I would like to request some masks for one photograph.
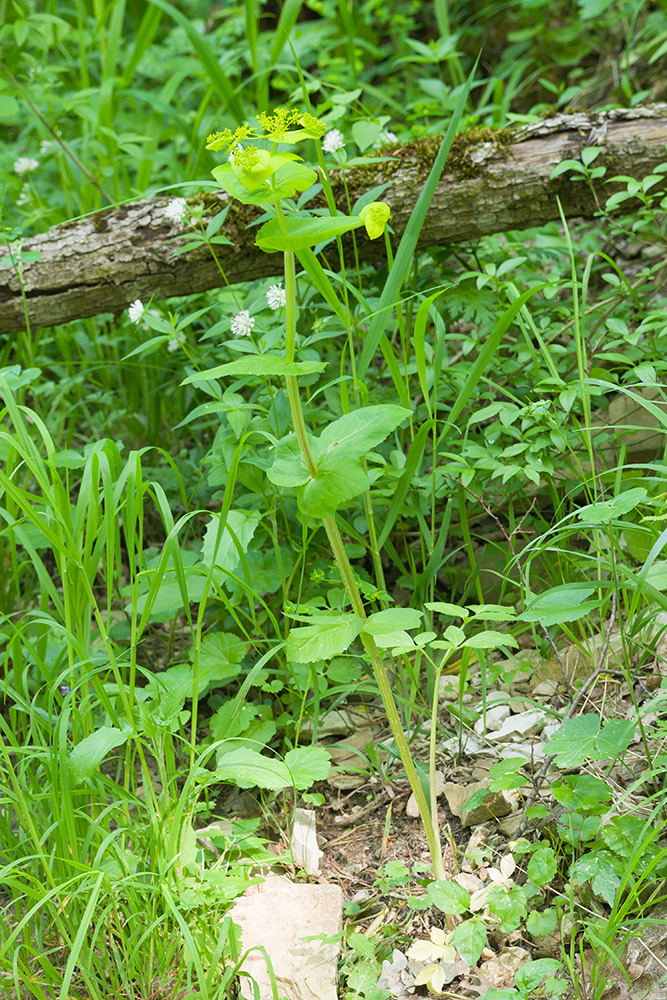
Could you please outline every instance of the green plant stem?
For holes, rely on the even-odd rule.
[[[432,815],[411,755],[386,670],[374,638],[362,634],[362,644],[370,659],[374,675],[403,766],[416,799],[428,843],[436,879],[445,879],[445,874],[437,821]],[[324,518],[324,526],[339,571],[356,615],[365,620],[367,616],[338,527],[334,517]],[[287,392],[294,430],[311,477],[316,478],[317,470],[309,444],[296,376],[286,376]],[[286,251],[284,256],[286,301],[286,359],[290,362],[294,360],[294,351],[296,327],[296,286],[294,252]]]

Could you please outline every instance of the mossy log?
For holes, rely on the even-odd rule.
[[[608,195],[624,185],[591,185],[567,172],[550,179],[554,166],[565,158],[579,160],[584,146],[602,147],[594,166],[607,166],[607,177],[623,174],[640,180],[667,158],[667,103],[650,107],[561,115],[509,132],[478,128],[457,137],[420,236],[420,247],[473,241],[486,234],[535,227],[558,218],[557,197],[567,217],[593,217]],[[103,313],[118,313],[136,298],[160,300],[199,292],[222,285],[220,270],[204,247],[173,257],[182,226],[170,222],[165,212],[170,199],[158,196],[106,209],[78,221],[62,224],[25,242],[23,250],[40,251],[41,259],[24,265],[24,285],[31,326],[49,326]],[[433,162],[440,140],[434,136],[405,146],[384,147],[382,154],[392,160],[347,171],[350,202],[377,184],[389,183],[381,197],[392,206],[391,224],[399,240]],[[281,274],[282,254],[265,254],[254,246],[255,227],[247,228],[256,216],[255,208],[232,204],[222,231],[235,245],[217,247],[219,261],[230,283]],[[17,276],[10,267],[0,267],[0,334],[24,329],[24,310]],[[369,241],[363,232],[358,238],[364,260],[378,261],[384,258],[384,240]],[[226,193],[195,195],[189,203],[203,201],[209,218],[228,202]],[[340,176],[331,172],[340,210],[346,211],[346,195]],[[330,253],[328,262],[335,267],[336,254]]]

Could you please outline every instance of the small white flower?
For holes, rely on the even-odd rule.
[[[169,341],[167,347],[169,353],[175,352],[179,347],[185,344],[186,340],[186,335],[182,332],[178,334],[177,333],[176,337]]]
[[[345,147],[345,144],[342,132],[338,129],[334,129],[325,134],[322,144],[322,148],[325,153],[333,153]]]
[[[382,130],[376,142],[374,143],[373,148],[376,149],[381,148],[383,145],[397,142],[397,136],[393,132],[386,130]]]
[[[38,160],[32,157],[19,157],[14,163],[14,171],[20,176],[38,169],[39,165]]]
[[[180,224],[184,219],[187,212],[187,203],[185,198],[179,197],[170,201],[164,210],[167,218],[172,224]]]
[[[20,207],[25,205],[29,203],[31,199],[31,193],[29,185],[26,183],[24,183],[19,194],[17,198],[16,205]]]
[[[250,336],[255,324],[255,319],[251,317],[248,310],[242,310],[239,314],[233,315],[231,319],[231,332],[236,336]]]
[[[286,290],[279,284],[270,287],[266,294],[268,304],[271,310],[275,311],[282,307],[284,307],[286,303]]]
[[[53,146],[53,142],[46,140],[42,140],[40,143],[40,153],[44,154],[48,152]]]
[[[134,323],[138,325],[143,315],[144,307],[141,300],[137,299],[129,306],[128,313],[130,320]]]

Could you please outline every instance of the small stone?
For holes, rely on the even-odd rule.
[[[474,726],[474,731],[478,736],[482,736],[487,732],[494,732],[500,729],[502,724],[510,716],[510,706],[506,704],[502,704],[491,707],[487,710],[486,715],[477,720]],[[486,728],[483,724],[486,719]]]
[[[482,804],[472,809],[466,809],[465,804],[477,790],[488,787],[488,781],[481,781],[464,786],[450,782],[446,783],[444,791],[450,809],[453,814],[461,819],[463,826],[473,826],[508,814],[511,808],[502,792],[490,792],[485,798]]]
[[[412,793],[406,805],[405,813],[412,818],[419,818],[419,810],[414,792]],[[435,770],[435,784],[436,798],[443,794],[445,787],[445,780],[444,775],[441,771]],[[427,794],[427,802],[429,797]]]
[[[241,926],[243,951],[263,946],[271,959],[280,996],[292,1000],[337,1000],[337,965],[339,945],[308,939],[316,935],[337,936],[342,930],[342,893],[339,886],[295,884],[284,878],[273,876],[235,901],[229,915]],[[273,992],[265,959],[259,950],[251,950],[244,961],[243,968],[257,984],[259,1000],[273,1000]],[[244,975],[240,980],[240,990],[245,1000],[254,1000],[253,983]]]
[[[530,732],[536,732],[546,720],[546,713],[538,709],[534,709],[511,716],[505,720],[500,729],[493,733],[488,733],[486,737],[494,741],[506,741],[512,738],[516,734],[523,736]]]

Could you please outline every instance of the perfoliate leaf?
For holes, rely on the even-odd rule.
[[[363,222],[370,238],[373,239],[377,238],[385,232],[386,224],[390,217],[391,213],[390,207],[386,203],[380,202],[372,202],[363,207],[359,213],[359,217]]]
[[[281,220],[273,219],[263,225],[258,231],[255,242],[257,246],[266,251],[294,251],[313,246],[363,225],[362,220],[357,217],[339,216],[335,217],[301,218],[289,217]]]

